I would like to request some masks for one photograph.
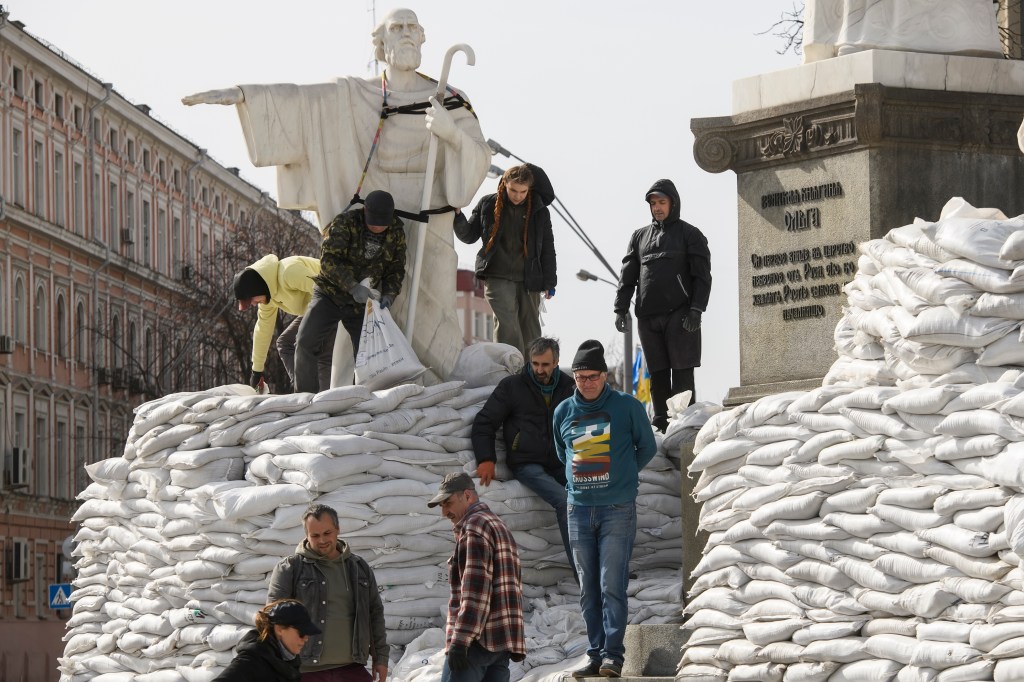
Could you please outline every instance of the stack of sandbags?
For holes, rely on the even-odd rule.
[[[950,204],[950,215],[936,223],[901,228],[864,246],[858,277],[847,288],[850,304],[835,332],[840,356],[820,389],[771,396],[712,416],[696,440],[690,471],[701,475],[694,487],[702,528],[711,533],[687,607],[690,638],[677,674],[677,680],[787,680],[1003,681],[1024,679],[1024,461],[1024,356],[1010,356],[1005,338],[1018,339],[1022,307],[996,317],[984,301],[1024,292],[1020,252],[1009,259],[1008,246],[1020,242],[1024,223]]]
[[[472,421],[493,387],[466,388],[461,381],[426,387],[411,384],[374,392],[357,385],[317,393],[261,397],[244,385],[165,397],[139,407],[122,456],[88,466],[93,482],[83,493],[77,514],[75,602],[60,668],[64,680],[203,682],[214,678],[233,657],[233,650],[266,600],[268,577],[281,558],[292,554],[304,535],[300,516],[311,502],[327,503],[339,511],[342,538],[373,566],[383,599],[389,643],[399,647],[442,625],[449,592],[446,563],[453,546],[451,523],[425,505],[446,473],[475,469],[469,434]],[[482,497],[511,527],[522,552],[525,596],[536,610],[578,603],[578,591],[564,555],[553,511],[521,484],[507,477],[481,489]],[[658,622],[680,616],[678,599],[671,609],[658,601],[680,582],[678,573],[653,570],[679,568],[679,468],[660,456],[640,486],[641,509],[635,566],[644,578],[630,608],[636,621]],[[544,663],[554,656],[553,643],[540,639],[531,647]]]

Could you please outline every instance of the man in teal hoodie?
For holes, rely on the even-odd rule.
[[[581,589],[580,601],[589,639],[588,663],[571,674],[575,678],[595,676],[620,677],[624,658],[624,637],[628,614],[627,588],[629,576],[629,564],[636,532],[636,500],[640,472],[655,456],[658,448],[643,405],[630,395],[613,390],[607,386],[607,368],[602,344],[594,339],[582,343],[572,363],[576,392],[556,408],[553,417],[553,427],[557,456],[566,467],[569,539]]]

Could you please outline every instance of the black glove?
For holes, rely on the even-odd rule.
[[[460,672],[469,669],[468,652],[467,647],[457,644],[453,644],[449,646],[447,657],[449,668],[452,672]]]
[[[394,297],[389,295],[383,295],[380,300],[380,309],[388,309],[392,305],[394,301]]]
[[[264,376],[262,371],[252,371],[249,380],[249,384],[252,388],[256,389],[263,380]]]
[[[696,309],[690,309],[688,313],[685,314],[682,321],[682,325],[685,330],[689,332],[695,332],[699,330],[701,326],[701,311]]]
[[[616,314],[615,325],[618,332],[625,333],[631,331],[631,318],[625,314]]]
[[[372,291],[369,287],[357,283],[350,288],[349,291],[350,295],[352,296],[356,303],[365,304],[371,295]]]

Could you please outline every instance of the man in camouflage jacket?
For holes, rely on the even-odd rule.
[[[367,299],[378,296],[382,308],[389,308],[400,291],[405,276],[406,254],[406,239],[402,221],[394,215],[394,200],[389,193],[377,189],[367,195],[364,207],[355,206],[336,216],[327,227],[321,248],[320,273],[314,280],[315,284],[310,305],[298,330],[295,355],[295,391],[300,392],[317,392],[319,385],[317,370],[317,357],[331,347],[326,342],[339,320],[352,339],[353,352],[357,354]],[[361,283],[368,277],[370,281],[369,287]]]

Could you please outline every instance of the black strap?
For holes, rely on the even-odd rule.
[[[423,210],[417,213],[408,212],[395,208],[394,213],[400,217],[419,222],[424,223],[428,222],[430,215],[437,215],[455,211],[456,209],[449,205],[437,208]],[[349,210],[352,206],[365,204],[365,200],[357,194],[352,197],[349,205],[345,208],[343,212]]]
[[[429,101],[424,101],[398,106],[383,107],[381,113],[381,118],[387,119],[389,116],[400,114],[423,114],[431,105]],[[459,93],[455,93],[445,98],[442,104],[446,110],[453,110],[461,108],[466,108],[476,119],[476,115],[470,103],[465,99]]]

